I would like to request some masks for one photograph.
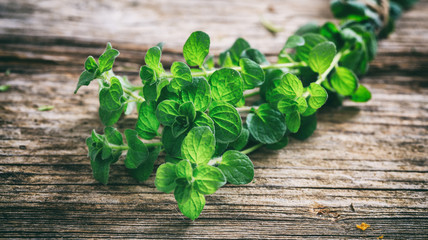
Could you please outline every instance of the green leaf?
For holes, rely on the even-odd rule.
[[[305,44],[305,40],[302,36],[296,35],[291,35],[287,40],[283,48],[283,49],[292,48],[297,48],[295,47],[303,46]]]
[[[310,51],[309,58],[309,65],[313,71],[322,74],[329,68],[335,56],[336,52],[336,46],[331,42],[324,42],[317,45]]]
[[[151,48],[146,52],[145,58],[145,62],[147,66],[148,66],[155,71],[158,76],[162,75],[164,72],[164,70],[161,61],[160,63],[161,55],[162,55],[161,50],[159,47],[160,46],[156,46]]]
[[[196,117],[193,123],[193,127],[195,127],[206,126],[210,128],[213,133],[215,133],[215,129],[213,120],[206,114],[203,112],[198,111],[197,113],[196,111]]]
[[[266,58],[265,55],[258,50],[253,48],[248,48],[242,52],[240,58],[247,58],[255,62],[260,65],[269,65],[269,63]]]
[[[126,156],[125,163],[126,168],[133,169],[137,168],[137,167],[148,159],[149,155],[148,149],[147,148],[143,142],[137,137],[137,133],[135,130],[129,129],[125,129],[124,133],[126,137],[129,148]]]
[[[118,78],[114,77],[113,76],[110,80],[110,87],[103,88],[100,90],[99,97],[100,107],[103,108],[108,111],[114,111],[119,109],[123,106],[121,100],[123,96],[123,91],[121,83]]]
[[[181,62],[174,62],[171,67],[171,72],[174,78],[174,81],[180,90],[185,86],[191,83],[192,83],[192,77],[190,68],[185,63]]]
[[[205,33],[201,31],[197,31],[192,33],[185,43],[183,47],[183,55],[187,63],[191,66],[202,66],[207,55],[208,55],[210,46],[210,40],[209,36]]]
[[[194,191],[192,185],[188,184],[177,184],[177,185],[174,191],[174,196],[178,204],[185,204],[190,198],[191,200],[192,192]]]
[[[244,58],[240,59],[239,64],[241,68],[241,73],[243,80],[244,85],[244,89],[252,89],[263,84],[265,77],[264,72],[260,65],[253,61],[247,58]]]
[[[11,86],[9,85],[0,85],[0,92],[5,92],[9,90]]]
[[[167,193],[169,193],[175,189],[176,185],[176,173],[175,171],[176,165],[171,163],[166,163],[161,165],[160,165],[156,172],[155,185],[158,190]]]
[[[96,159],[94,160],[91,159],[91,166],[93,173],[93,177],[98,181],[105,185],[108,183],[109,173],[110,169],[110,165],[111,163],[107,161],[103,161],[101,158],[101,155],[98,155]]]
[[[96,77],[97,71],[94,73],[86,70],[82,72],[79,78],[79,80],[76,88],[74,92],[74,94],[76,94],[80,87],[83,86],[88,86],[92,80],[94,80]]]
[[[158,104],[156,111],[156,116],[160,123],[164,125],[165,126],[170,126],[175,122],[175,118],[179,115],[178,109],[181,105],[177,102],[172,100],[165,100]]]
[[[294,99],[301,96],[303,93],[303,86],[301,81],[294,75],[290,73],[286,73],[288,74],[283,75],[282,79],[278,82],[276,87],[270,92],[268,92],[268,96],[267,97],[270,102],[274,101],[274,100],[278,99],[278,100],[284,97],[288,99]]]
[[[247,119],[248,130],[255,139],[260,142],[264,144],[271,144],[279,141],[283,136],[285,134],[286,128],[285,120],[283,114],[273,109],[267,104],[261,104],[257,110],[253,113],[248,114]]]
[[[137,181],[142,182],[146,181],[150,176],[150,175],[153,171],[154,167],[154,164],[156,160],[157,159],[161,149],[160,147],[155,147],[150,151],[147,160],[142,163],[135,169],[129,169],[129,172],[131,176],[137,180]]]
[[[296,48],[297,57],[303,61],[307,63],[308,63],[310,53],[313,48],[320,43],[326,42],[327,40],[326,38],[321,35],[312,33],[306,33],[308,34],[304,34],[303,36],[305,43],[303,46],[300,46]]]
[[[226,176],[227,182],[237,185],[246,184],[250,183],[254,177],[254,167],[252,161],[248,157],[248,156],[238,151],[232,150],[223,153],[222,160],[218,167],[223,173]]]
[[[221,67],[230,68],[235,66],[231,58],[230,51],[226,51],[222,53],[220,53],[219,59],[219,63]]]
[[[222,172],[222,171],[215,167],[208,165],[201,165],[194,169],[193,175],[195,180],[194,183],[195,189],[199,192],[205,195],[207,195],[211,194],[215,192],[226,183],[226,178]]]
[[[283,148],[287,146],[288,144],[288,136],[286,135],[284,135],[281,140],[275,143],[271,144],[264,145],[264,147],[265,147],[272,150],[278,150]]]
[[[115,49],[107,49],[99,58],[98,60],[99,64],[99,72],[102,73],[103,73],[112,69],[114,62],[116,57],[119,56],[119,51]]]
[[[147,102],[143,102],[140,106],[135,130],[136,130],[138,134],[141,138],[150,140],[151,139],[158,135],[157,129],[158,130],[160,124],[156,117],[155,110],[155,105],[153,104],[148,104]]]
[[[89,56],[86,60],[84,65],[85,65],[86,72],[87,71],[93,73],[98,69],[98,65],[95,59],[91,56]]]
[[[169,154],[173,157],[180,157],[181,159],[181,149],[182,143],[186,135],[184,134],[180,135],[176,137],[174,135],[172,132],[172,128],[167,126],[163,129],[162,133],[162,137],[161,140],[165,149],[165,152]]]
[[[123,111],[126,107],[126,105],[123,105],[120,109],[112,111],[105,110],[104,108],[99,107],[99,116],[101,121],[103,125],[107,126],[111,126],[115,124],[119,119],[121,116]]]
[[[215,150],[215,139],[213,134],[209,127],[201,126],[203,127],[196,127],[191,130],[184,139],[183,144],[182,142],[181,149],[182,157],[189,160],[191,163],[202,164],[207,164],[213,155]]]
[[[316,114],[312,114],[312,115],[306,117],[302,117],[301,120],[301,124],[300,128],[298,132],[294,134],[292,134],[293,137],[299,140],[304,140],[311,136],[314,132],[316,129],[317,125],[317,121]]]
[[[366,102],[370,100],[371,98],[371,94],[369,90],[365,87],[363,85],[359,85],[358,89],[351,95],[351,100],[355,102]]]
[[[154,70],[148,66],[147,65],[143,65],[140,69],[140,71],[139,75],[143,85],[149,84],[153,84],[156,80],[156,74]]]
[[[296,100],[298,108],[298,112],[300,113],[304,113],[308,107],[308,105],[305,98],[301,97],[298,97]]]
[[[209,55],[206,59],[203,65],[206,70],[209,70],[214,69],[215,66],[214,57],[213,55]]]
[[[286,114],[286,125],[289,131],[293,133],[295,133],[299,130],[301,122],[300,121],[300,115],[298,111],[296,111]]]
[[[177,178],[183,178],[187,180],[189,182],[191,182],[193,174],[193,169],[191,164],[189,160],[185,159],[186,160],[181,160],[180,162],[176,164],[176,170],[175,168]]]
[[[279,101],[277,106],[278,110],[282,113],[287,114],[294,112],[298,110],[298,104],[296,101],[289,99],[283,98],[285,99],[283,99]]]
[[[188,118],[189,122],[189,123],[193,122],[196,117],[196,111],[194,106],[192,102],[186,102],[182,104],[181,104],[178,110],[179,114]]]
[[[242,121],[240,116],[237,110],[231,105],[227,103],[221,102],[213,102],[210,106],[209,115],[214,122],[215,130],[215,134],[216,140],[222,143],[229,143],[234,141],[238,138],[241,133],[242,127]]]
[[[310,93],[310,96],[308,100],[308,103],[311,108],[317,109],[324,105],[324,104],[326,101],[328,96],[326,91],[323,87],[318,84],[314,83],[311,83],[308,89]]]
[[[310,22],[306,24],[298,28],[298,29],[295,33],[295,35],[301,36],[308,33],[319,33],[320,29],[320,28],[317,23],[313,22]]]
[[[241,133],[237,140],[229,144],[230,147],[236,150],[241,150],[247,145],[249,138],[249,131],[247,129],[243,128]]]
[[[347,68],[343,67],[336,67],[335,71],[330,80],[330,82],[333,88],[340,94],[345,96],[349,96],[353,94],[357,89],[358,85],[358,81],[357,77],[352,71]]]
[[[247,49],[250,48],[250,44],[245,40],[242,38],[238,38],[234,43],[230,49],[228,50],[230,53],[230,55],[233,65],[238,66],[238,65],[242,52]]]
[[[209,85],[207,80],[203,77],[194,77],[192,83],[184,87],[181,93],[181,97],[183,102],[192,102],[194,105],[196,110],[199,111],[204,111],[207,109],[211,102],[211,94],[210,85]]]
[[[180,210],[183,214],[184,215],[192,220],[195,220],[201,213],[205,205],[205,199],[204,195],[194,190],[191,193],[189,200],[182,204],[178,203],[178,206]]]
[[[210,76],[209,82],[211,86],[212,97],[214,100],[227,102],[231,104],[236,104],[242,98],[243,94],[243,82],[241,77],[239,73],[235,70],[227,68],[223,68],[216,71]]]

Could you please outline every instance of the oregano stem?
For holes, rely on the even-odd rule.
[[[259,144],[253,146],[242,151],[241,152],[241,153],[246,154],[248,154],[258,149],[264,145],[263,143],[259,143]]]
[[[236,108],[237,111],[241,113],[242,112],[250,112],[253,107],[249,106],[246,106],[242,107]]]
[[[127,145],[117,145],[109,143],[110,144],[108,144],[111,149],[120,150],[128,150],[129,148],[129,146]]]
[[[127,94],[134,98],[135,99],[140,102],[144,102],[146,100],[140,96],[137,95],[133,92],[125,88],[123,88],[123,91]]]
[[[242,95],[244,96],[242,97],[247,98],[261,94],[260,93],[260,91],[257,91],[250,93]]]

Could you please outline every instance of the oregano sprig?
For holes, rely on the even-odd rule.
[[[246,40],[239,38],[225,51],[219,55],[217,69],[214,63],[214,57],[209,55],[210,37],[202,31],[193,32],[184,44],[183,55],[186,62],[174,62],[168,73],[161,63],[163,42],[146,51],[145,64],[138,70],[142,85],[134,86],[125,77],[116,75],[113,71],[114,62],[120,53],[108,43],[104,52],[97,60],[90,55],[86,60],[75,91],[96,79],[99,86],[99,114],[101,122],[106,126],[102,135],[94,131],[86,141],[94,178],[104,184],[108,183],[110,167],[126,152],[123,161],[131,176],[140,181],[147,181],[154,168],[154,164],[160,152],[165,152],[164,163],[157,167],[155,185],[160,192],[173,193],[181,213],[193,220],[200,215],[206,203],[205,196],[212,194],[227,183],[238,185],[250,183],[254,177],[254,165],[247,155],[260,148],[281,149],[287,145],[290,137],[303,140],[311,136],[317,127],[316,113],[324,104],[340,105],[344,98],[357,102],[365,102],[371,99],[371,92],[359,82],[359,78],[367,72],[368,64],[376,55],[378,38],[387,36],[393,29],[394,24],[403,9],[408,9],[416,0],[390,0],[390,15],[385,16],[374,10],[374,6],[351,0],[332,0],[331,7],[334,15],[342,21],[339,26],[329,22],[321,26],[312,23],[301,27],[285,43],[276,63],[270,63],[260,51],[251,47]],[[125,129],[123,135],[113,126],[123,114],[129,114],[135,110],[139,113],[134,129]],[[259,100],[246,100],[258,96]]]

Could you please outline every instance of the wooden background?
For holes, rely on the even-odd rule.
[[[211,37],[212,53],[218,54],[240,36],[274,59],[289,35],[299,26],[310,21],[322,22],[332,20],[328,0],[238,1],[223,0],[153,1],[1,0],[0,5],[0,84],[10,84],[11,90],[0,93],[0,238],[134,238],[157,239],[176,238],[199,239],[294,239],[298,238],[321,239],[375,239],[383,234],[385,239],[428,239],[428,164],[427,160],[428,132],[428,1],[422,0],[398,22],[396,32],[380,44],[379,53],[363,83],[373,92],[373,99],[364,105],[346,101],[342,108],[328,109],[319,114],[318,131],[304,143],[293,139],[288,147],[280,151],[261,150],[251,155],[255,168],[255,182],[244,186],[226,186],[207,198],[207,204],[198,221],[189,221],[179,213],[173,195],[160,193],[153,187],[154,176],[141,185],[128,176],[122,163],[112,166],[110,185],[103,186],[93,179],[84,141],[92,129],[103,131],[97,113],[97,84],[82,88],[76,96],[72,94],[87,55],[99,56],[108,40],[122,52],[115,67],[115,73],[127,75],[138,84],[137,70],[142,63],[146,49],[161,41],[166,41],[163,63],[168,67],[172,61],[181,60],[181,47],[190,33],[195,30],[205,30]],[[285,31],[273,36],[260,25],[261,16],[283,27]],[[134,115],[119,121],[118,128],[132,127],[136,119]],[[36,109],[42,105],[55,105],[53,111],[41,112]],[[358,230],[355,225],[363,222],[372,225],[365,231]]]

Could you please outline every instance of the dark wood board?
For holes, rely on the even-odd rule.
[[[123,238],[164,239],[375,239],[382,235],[387,239],[428,239],[428,79],[428,1],[422,0],[398,21],[395,33],[380,43],[378,55],[371,65],[369,73],[362,81],[373,92],[371,102],[359,104],[346,101],[343,107],[326,109],[319,114],[318,130],[307,141],[292,140],[285,149],[278,151],[261,150],[250,155],[255,167],[255,181],[245,186],[227,185],[214,194],[207,197],[207,204],[199,219],[192,222],[181,215],[171,194],[162,194],[154,188],[154,175],[145,183],[139,184],[128,175],[122,163],[113,165],[109,185],[103,186],[93,179],[84,141],[92,129],[103,131],[97,112],[98,104],[96,84],[81,89],[78,94],[72,95],[87,55],[99,56],[108,40],[121,51],[114,72],[127,75],[133,82],[138,83],[137,71],[147,49],[161,41],[166,42],[163,60],[165,67],[182,58],[180,48],[193,30],[203,30],[210,34],[212,53],[217,54],[232,44],[237,37],[243,37],[273,60],[288,36],[300,26],[310,21],[324,22],[333,19],[327,0],[242,1],[216,0],[145,1],[3,0],[0,4],[0,84],[10,84],[11,90],[0,93],[0,238]],[[260,23],[262,16],[285,30],[273,37]],[[119,121],[117,128],[134,127],[135,114]],[[52,111],[41,112],[36,109],[42,105],[55,105]],[[363,222],[372,225],[365,231],[358,230],[355,225]]]

